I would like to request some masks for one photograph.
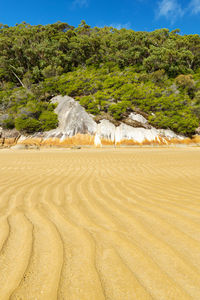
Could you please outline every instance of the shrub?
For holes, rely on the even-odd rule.
[[[57,114],[52,111],[45,111],[40,115],[39,120],[41,123],[41,129],[45,131],[46,131],[56,128],[58,125],[58,119]]]
[[[6,129],[13,129],[15,126],[14,120],[11,115],[10,117],[9,115],[9,117],[2,121],[2,127]]]
[[[80,103],[83,107],[84,106],[87,111],[88,112],[95,115],[99,113],[98,105],[97,104],[94,98],[95,97],[89,96],[83,96],[82,98],[81,96]]]
[[[175,82],[179,87],[185,89],[189,90],[194,88],[195,86],[195,81],[193,80],[193,76],[189,74],[190,75],[180,75],[176,77]]]
[[[40,121],[37,120],[30,117],[26,118],[22,117],[19,117],[15,119],[15,128],[20,131],[24,131],[28,133],[33,133],[41,130],[41,125]]]
[[[115,120],[119,120],[122,119],[124,113],[126,112],[127,108],[127,102],[123,101],[125,102],[118,102],[120,103],[110,105],[109,110],[114,118]]]

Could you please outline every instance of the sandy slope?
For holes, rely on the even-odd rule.
[[[200,152],[199,148],[171,149],[151,149],[64,150],[44,151],[9,151],[1,150],[0,155],[0,299],[47,300],[97,300],[172,299],[176,300],[191,299],[200,299]]]

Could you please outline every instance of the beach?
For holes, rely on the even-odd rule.
[[[163,148],[155,147],[148,148],[62,149],[18,150],[0,150],[0,299],[5,300],[66,300],[141,300],[146,299],[169,300],[200,299],[200,151],[198,147]]]

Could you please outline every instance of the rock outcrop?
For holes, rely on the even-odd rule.
[[[50,131],[45,134],[45,138],[56,137],[62,140],[66,139],[65,138],[74,136],[78,134],[86,134],[95,135],[97,128],[97,124],[93,119],[85,110],[81,105],[72,98],[67,96],[57,96],[52,98],[51,102],[58,104],[55,111],[58,115],[59,125],[55,130]]]
[[[185,142],[185,137],[175,134],[172,130],[157,129],[151,126],[145,116],[139,113],[131,113],[126,119],[126,123],[122,121],[121,123],[113,124],[110,120],[100,119],[98,123],[94,121],[94,117],[88,114],[82,106],[72,98],[67,96],[57,96],[51,99],[52,103],[58,103],[55,111],[58,115],[59,125],[56,129],[42,133],[37,133],[31,136],[20,135],[16,130],[10,131],[4,131],[0,130],[0,139],[2,145],[24,144],[28,145],[53,146],[91,145],[99,146],[106,145],[134,145],[163,144],[162,145]],[[186,139],[188,143],[190,139]]]
[[[170,140],[175,139],[182,141],[185,137],[175,134],[172,130],[157,129],[149,125],[147,119],[143,116],[139,114],[135,113],[131,113],[128,118],[139,124],[139,127],[129,125],[122,122],[119,126],[113,125],[110,121],[106,120],[101,120],[97,127],[97,131],[95,135],[99,137],[95,139],[95,143],[98,143],[100,146],[100,141],[104,141],[108,140],[113,142],[113,143],[118,145],[121,144],[144,144],[153,143],[164,144],[168,144]]]
[[[200,135],[200,128],[199,126],[196,130],[196,134],[199,135]]]

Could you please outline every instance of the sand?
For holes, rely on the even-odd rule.
[[[200,299],[200,148],[195,148],[145,148],[141,149],[101,149],[21,151],[0,150],[0,300],[14,299],[27,300],[104,300],[121,300],[148,299],[169,300]]]

